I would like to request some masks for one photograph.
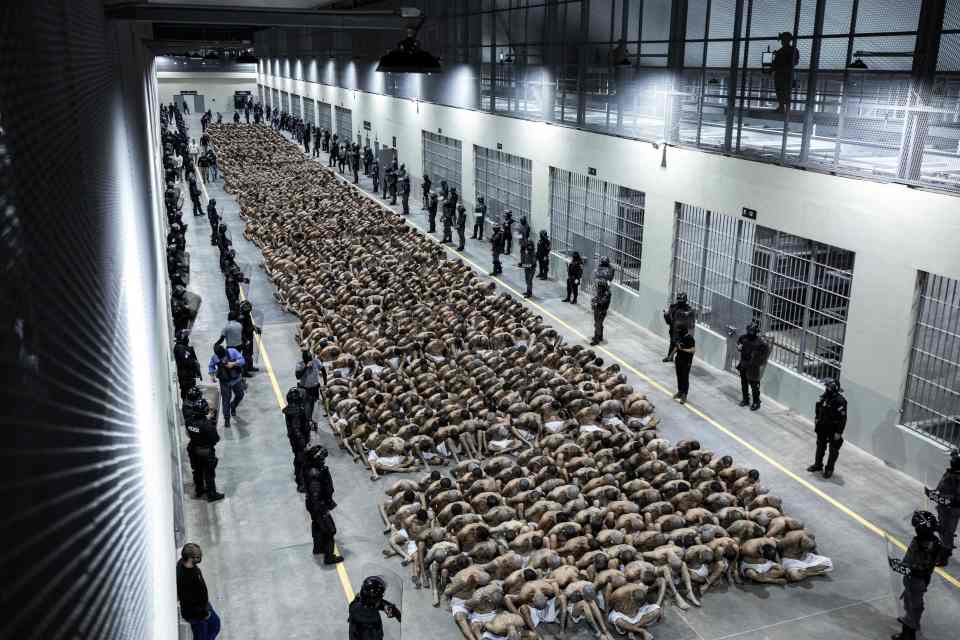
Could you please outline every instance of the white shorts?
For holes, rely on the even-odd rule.
[[[408,559],[412,558],[417,550],[417,546],[416,542],[410,539],[408,534],[405,529],[399,529],[398,532],[406,541],[405,545],[398,545],[404,548]]]
[[[617,611],[610,611],[608,615],[608,621],[614,625],[616,629],[616,621],[621,620],[630,624],[638,624],[643,617],[652,613],[659,611],[660,606],[656,604],[647,604],[640,607],[637,613],[631,617]]]
[[[550,421],[544,423],[544,428],[548,431],[552,433],[556,433],[560,432],[563,428],[564,421],[560,420]]]
[[[502,636],[494,634],[486,630],[481,636],[481,640],[509,640],[509,636]]]
[[[498,440],[489,442],[491,448],[496,449],[505,449],[509,447],[514,442],[510,439],[503,440]]]
[[[584,618],[583,614],[577,616],[576,611],[582,611],[581,606],[585,605],[586,601],[581,601],[571,606],[569,610],[571,619],[576,623],[580,623]],[[601,612],[604,607],[604,599],[602,593],[598,593],[595,601]]]
[[[551,623],[557,621],[556,598],[551,598],[544,609],[538,609],[532,606],[529,606],[530,615],[534,627],[539,626],[540,623]]]
[[[760,574],[764,574],[769,572],[774,567],[774,563],[771,561],[767,561],[757,564],[741,561],[740,573],[744,577],[748,577],[746,572],[749,570],[753,570]]]
[[[703,579],[707,578],[709,574],[709,569],[707,565],[704,564],[699,567],[695,569],[691,568],[688,568],[691,574],[693,574]]]
[[[368,453],[368,460],[374,463],[389,466],[397,466],[401,464],[402,460],[402,456],[394,456],[382,457],[377,454],[375,450],[370,450]]]
[[[803,559],[783,558],[782,565],[784,569],[799,569],[803,570],[817,568],[821,568],[828,573],[833,571],[833,564],[831,559],[827,557],[818,555],[808,552]]]
[[[581,425],[579,428],[579,433],[585,433],[601,431],[606,431],[603,428],[595,425]]]
[[[486,613],[471,613],[469,616],[469,620],[471,624],[477,623],[482,624],[490,621],[497,615],[497,611],[493,611]]]
[[[469,610],[465,604],[466,600],[456,597],[452,597],[450,601],[451,607],[451,612],[454,617],[458,614],[463,614],[468,616],[472,615]]]

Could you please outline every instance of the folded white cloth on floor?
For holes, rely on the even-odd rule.
[[[823,568],[825,572],[830,573],[833,569],[833,565],[832,560],[828,557],[818,555],[808,552],[803,559],[783,558],[782,565],[784,569],[799,569],[803,570],[815,568]]]
[[[741,561],[741,573],[745,578],[748,570],[756,571],[757,573],[764,574],[770,571],[774,567],[774,563],[771,561],[767,561],[758,564]]]
[[[445,443],[440,443],[442,444],[437,445],[436,449],[439,454],[445,457],[449,457],[450,453]]]
[[[610,611],[608,615],[608,620],[615,625],[615,624],[619,619],[631,624],[638,624],[643,617],[651,613],[659,611],[660,606],[656,604],[647,604],[640,607],[637,613],[633,616],[628,616],[618,611]]]
[[[539,626],[540,623],[551,623],[557,621],[556,598],[551,598],[543,609],[538,609],[532,606],[529,607],[531,620],[534,627]]]
[[[417,545],[415,541],[411,540],[408,533],[406,532],[405,528],[402,528],[397,531],[406,540],[406,544],[400,546],[403,546],[406,552],[408,560],[416,553],[417,549]]]

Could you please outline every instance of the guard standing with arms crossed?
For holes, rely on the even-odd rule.
[[[843,441],[842,437],[847,418],[847,402],[843,395],[838,380],[830,379],[825,382],[825,390],[818,401],[815,408],[815,430],[817,437],[815,459],[814,464],[807,468],[807,472],[817,472],[822,471],[823,478],[831,478]],[[825,468],[823,465],[823,455],[829,447],[829,453]]]
[[[436,221],[439,204],[438,194],[432,191],[429,195],[428,214],[429,229],[427,233],[436,233]]]
[[[901,632],[892,636],[892,640],[915,640],[924,608],[924,596],[935,568],[937,559],[941,553],[941,543],[935,533],[938,527],[937,519],[932,513],[925,511],[915,511],[910,522],[916,534],[902,560],[890,560],[890,568],[904,576],[902,581],[904,589],[900,597],[903,602],[904,616],[898,619],[902,626]]]
[[[546,230],[541,230],[539,236],[536,252],[536,256],[539,268],[538,279],[547,279],[548,275],[549,260],[549,256],[551,248],[551,244]]]
[[[483,240],[483,236],[485,223],[485,217],[487,209],[483,196],[478,196],[475,208],[475,218],[472,239],[476,239]]]
[[[601,279],[596,281],[596,292],[591,301],[591,305],[594,316],[594,336],[590,343],[593,347],[603,341],[603,326],[609,307],[611,300],[611,294],[608,280]]]
[[[575,304],[577,303],[578,294],[580,282],[583,274],[583,263],[579,252],[574,251],[571,261],[567,267],[567,292],[563,302]]]
[[[500,261],[500,256],[503,250],[504,238],[503,233],[499,224],[495,224],[493,227],[493,234],[490,240],[493,260],[493,271],[488,275],[495,276],[502,274],[502,264]]]
[[[463,251],[465,247],[466,210],[463,204],[458,204],[456,218],[456,228],[459,242],[458,251]]]

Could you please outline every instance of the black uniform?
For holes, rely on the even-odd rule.
[[[203,210],[200,199],[201,191],[195,180],[191,180],[189,184],[189,191],[193,206],[193,213],[195,216],[199,216],[203,215]]]
[[[816,449],[814,465],[807,469],[813,471],[824,470],[824,475],[831,475],[843,444],[842,436],[847,418],[847,401],[840,392],[831,393],[826,391],[816,403],[815,414]],[[823,456],[829,447],[829,453],[825,469],[823,465]]]
[[[348,624],[349,640],[383,640],[384,636],[382,619],[379,613],[387,607],[396,607],[382,599],[380,607],[365,606],[359,593],[349,605]]]
[[[512,251],[512,240],[513,242],[512,228],[514,221],[512,214],[509,211],[505,213],[503,223],[503,233],[504,237],[503,242],[503,254],[510,255]]]
[[[904,589],[900,597],[903,602],[904,616],[900,620],[904,631],[898,637],[903,640],[913,640],[920,625],[920,621],[924,608],[924,597],[934,571],[937,559],[942,552],[941,543],[934,534],[930,533],[923,535],[917,535],[911,542],[901,564],[905,572],[902,582]]]
[[[228,303],[229,311],[239,313],[240,279],[235,271],[231,271],[226,275],[225,282],[225,293]]]
[[[567,266],[567,277],[566,281],[567,291],[564,302],[577,303],[578,293],[579,287],[583,272],[582,260],[575,256]]]
[[[603,326],[609,307],[611,300],[611,295],[609,286],[597,286],[596,292],[591,301],[591,306],[594,316],[594,335],[592,343],[597,344],[603,340]]]
[[[245,302],[240,307],[240,322],[242,326],[242,336],[241,351],[245,361],[243,370],[245,375],[258,370],[253,364],[254,348],[255,345],[254,334],[261,332],[261,328],[254,324],[252,314],[252,309],[248,306],[250,302]]]
[[[201,497],[206,493],[209,500],[217,496],[215,471],[218,461],[215,452],[215,446],[220,440],[216,427],[216,416],[208,416],[206,402],[198,406],[190,404],[184,404],[183,411],[189,441],[187,446],[188,458],[191,466],[196,493],[196,497]]]
[[[355,145],[350,155],[351,168],[352,168],[354,176],[354,184],[359,184],[359,172],[361,159],[359,146]]]
[[[738,339],[738,345],[740,353],[740,358],[737,368],[740,375],[743,406],[749,404],[755,409],[760,407],[760,380],[770,352],[769,345],[758,335],[748,334],[741,335]]]
[[[524,294],[525,297],[532,297],[533,293],[532,290],[536,267],[536,257],[533,243],[529,241],[521,242],[520,255],[520,262],[519,266],[524,270],[524,276],[526,284],[526,290]]]
[[[447,243],[452,241],[452,231],[455,213],[454,206],[452,203],[452,198],[448,195],[443,204],[442,220],[443,230],[442,242]]]
[[[689,391],[689,376],[692,365],[694,354],[683,351],[679,351],[679,349],[691,349],[695,348],[695,340],[692,334],[688,333],[682,333],[677,339],[677,345],[678,350],[674,359],[677,381],[677,385],[678,391],[676,396],[685,401]]]
[[[485,218],[487,207],[485,203],[481,202],[475,206],[475,215],[472,239],[476,239],[483,240],[485,222]]]
[[[217,242],[217,231],[220,221],[220,217],[215,204],[212,202],[208,202],[207,211],[207,215],[211,229],[211,244],[216,246]]]
[[[305,472],[306,498],[306,507],[311,517],[312,523],[311,527],[314,545],[313,551],[314,555],[322,553],[328,559],[334,557],[334,538],[337,530],[330,511],[336,507],[333,497],[334,491],[331,474],[325,464],[308,466]]]
[[[430,192],[432,187],[432,181],[428,175],[424,174],[423,178],[422,187],[422,210],[427,210],[429,205]]]
[[[287,436],[294,456],[293,466],[294,470],[294,478],[299,492],[306,492],[305,482],[306,478],[303,472],[303,460],[304,452],[309,445],[310,437],[310,424],[302,403],[289,403],[283,410],[285,419]]]
[[[339,143],[336,135],[335,134],[329,144],[329,152],[328,167],[334,167],[338,164],[339,147]]]
[[[171,297],[171,305],[172,317],[174,324],[175,330],[179,331],[187,329],[190,321],[193,317],[190,309],[187,304],[187,299],[183,296],[178,296],[175,292]]]
[[[942,477],[936,488],[939,499],[937,505],[937,515],[940,527],[940,539],[943,549],[942,555],[938,560],[938,565],[946,565],[955,547],[955,534],[960,518],[960,469],[948,468]]]
[[[669,328],[669,332],[670,342],[667,355],[663,361],[668,361],[672,358],[676,348],[676,344],[679,337],[681,327],[685,327],[688,333],[693,333],[695,325],[695,311],[685,302],[673,302],[663,316]]]
[[[411,188],[410,177],[405,174],[400,180],[400,191],[402,207],[402,215],[409,215],[409,200]]]
[[[536,251],[536,256],[539,268],[538,279],[547,279],[548,275],[549,257],[551,246],[550,240],[545,231],[540,233]]]
[[[431,193],[429,198],[428,211],[428,216],[429,228],[428,233],[434,233],[436,230],[436,220],[439,203],[439,199],[436,193]]]
[[[380,166],[378,160],[373,160],[371,167],[372,189],[374,193],[378,193],[380,185]]]
[[[390,205],[397,205],[398,185],[398,173],[396,168],[392,167],[387,171],[387,186],[391,200]]]
[[[496,228],[490,240],[493,260],[493,271],[490,275],[498,275],[502,274],[502,265],[500,261],[500,256],[503,251],[504,241],[504,237],[502,229]]]
[[[465,247],[466,210],[462,204],[457,206],[456,223],[456,227],[459,243],[458,250],[463,251]]]
[[[188,342],[184,341],[178,340],[174,348],[174,353],[177,371],[178,380],[181,393],[181,398],[185,398],[188,391],[195,386],[196,380],[203,378],[202,370],[194,349]]]

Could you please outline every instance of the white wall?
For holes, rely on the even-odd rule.
[[[234,111],[234,91],[250,91],[253,98],[257,101],[257,74],[253,72],[191,72],[159,71],[157,75],[159,98],[163,103],[168,104],[173,101],[173,96],[185,91],[194,91],[205,96],[205,106],[215,114],[219,111],[223,114],[225,120],[231,119]],[[193,103],[188,102],[188,106],[193,110]]]
[[[646,204],[640,289],[637,294],[618,287],[614,304],[639,324],[663,334],[660,310],[666,302],[670,286],[675,203],[682,202],[737,216],[744,205],[759,212],[757,223],[856,252],[842,379],[851,406],[846,438],[920,479],[926,464],[940,454],[931,443],[906,430],[896,429],[910,352],[916,278],[918,269],[960,279],[960,198],[878,182],[832,176],[674,147],[667,148],[666,168],[661,168],[661,152],[648,143],[481,112],[441,106],[262,74],[262,84],[353,109],[354,130],[366,119],[372,123],[371,137],[388,142],[396,135],[400,159],[415,177],[421,175],[421,130],[438,131],[463,141],[463,195],[468,204],[474,199],[473,144],[494,148],[501,142],[505,152],[529,158],[533,164],[532,227],[549,230],[549,166],[586,173],[588,166],[597,168],[599,178],[645,192]],[[815,382],[773,365],[765,381],[765,392],[806,415],[812,415],[812,401],[821,390]],[[710,363],[722,367],[726,351],[725,338],[703,331]]]

